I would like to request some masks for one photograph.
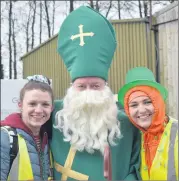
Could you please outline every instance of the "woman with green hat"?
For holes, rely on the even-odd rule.
[[[141,130],[142,139],[141,146],[141,166],[140,170],[142,179],[145,180],[178,180],[178,121],[175,120],[167,116],[165,110],[165,101],[167,97],[167,90],[160,84],[156,82],[153,74],[148,68],[142,67],[137,67],[130,70],[129,71],[126,76],[126,84],[119,90],[118,97],[119,102],[124,106],[125,111],[128,116],[130,120],[137,128]]]

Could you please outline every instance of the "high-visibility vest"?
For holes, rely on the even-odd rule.
[[[178,133],[177,135],[178,129],[178,121],[174,120],[170,120],[167,125],[163,133],[154,158],[150,171],[150,177],[148,171],[148,170],[145,159],[145,151],[143,148],[143,136],[142,134],[141,151],[141,169],[140,169],[142,180],[169,180],[173,181],[178,180]]]
[[[18,142],[19,150],[16,157],[13,162],[8,176],[8,180],[34,180],[33,175],[32,168],[29,155],[28,152],[26,143],[23,137],[18,134]],[[51,170],[52,162],[51,157],[50,159],[50,168]],[[48,178],[48,180],[52,180],[52,176],[50,175]]]

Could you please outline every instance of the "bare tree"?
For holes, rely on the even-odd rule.
[[[25,6],[28,7],[28,13],[27,10],[22,12],[22,16],[23,16],[25,20],[23,21],[22,22],[21,27],[23,28],[25,35],[25,42],[26,48],[24,53],[25,53],[29,52],[30,48],[30,37],[31,39],[30,34],[30,26],[32,21],[33,15],[32,16],[33,10],[33,8],[31,4],[33,2],[30,1],[26,2]]]
[[[98,11],[98,13],[100,8],[99,1],[101,0],[89,0],[89,3],[88,3],[90,7]]]
[[[0,39],[0,66],[2,62],[2,46],[1,37]],[[1,68],[1,70],[2,70],[2,69]]]
[[[16,62],[17,55],[16,44],[16,40],[15,36],[16,38],[15,31],[15,19],[12,19],[12,36],[13,44],[14,52],[13,50],[14,54],[13,68],[14,70],[14,79],[17,79],[17,60]]]
[[[74,0],[70,0],[70,11],[71,13],[74,9]]]
[[[1,70],[0,75],[0,79],[4,79],[4,70],[2,62],[0,65],[0,72]]]
[[[40,3],[40,16],[38,17],[40,17],[39,30],[40,30],[39,35],[39,42],[41,45],[42,39],[42,1],[38,2]]]
[[[117,0],[117,4],[118,14],[118,18],[121,19],[121,0]]]
[[[99,13],[100,8],[99,7],[99,0],[96,0],[96,9]]]
[[[139,13],[141,19],[142,17],[142,13],[141,0],[138,0],[139,6],[138,4],[139,8]]]
[[[137,4],[132,1],[123,1],[121,8],[124,12],[127,12],[133,19],[133,12],[135,12],[135,10],[134,6],[137,6],[135,5]]]
[[[144,13],[144,17],[147,17],[148,15],[148,2],[145,0],[143,1]]]
[[[12,31],[11,26],[12,28],[11,24],[12,20],[12,1],[10,0],[9,5],[9,14],[8,18],[9,22],[9,33],[8,37],[9,51],[9,78],[12,79],[12,47],[11,43]]]
[[[54,29],[55,15],[55,0],[53,0],[53,4],[52,17],[52,35],[54,35]]]
[[[25,26],[26,42],[26,52],[30,51],[29,50],[29,33],[30,21],[31,17],[30,19],[31,15],[31,7],[30,5],[29,9],[30,7],[27,19],[27,22]]]
[[[32,26],[31,28],[32,32],[32,36],[31,49],[33,49],[34,45],[34,35],[35,37],[34,30],[35,23],[36,13],[36,0],[33,0],[33,5],[34,3],[33,8],[33,13]]]
[[[94,9],[94,5],[93,0],[90,0],[90,7]]]
[[[4,77],[4,73],[2,61],[2,48],[1,37],[0,40],[0,72],[1,70],[0,75],[0,79],[3,79]]]
[[[110,0],[109,5],[109,7],[107,9],[106,15],[105,15],[107,19],[109,13],[112,6],[112,0]]]
[[[169,0],[170,3],[172,3],[176,0]]]
[[[49,14],[48,9],[47,2],[50,2],[46,0],[44,1],[45,7],[46,16],[46,20],[48,31],[48,36],[50,39],[51,35],[50,24]]]

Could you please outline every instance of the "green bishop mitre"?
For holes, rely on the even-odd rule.
[[[108,71],[110,67],[116,47],[116,39],[114,30],[110,22],[106,18],[96,11],[89,7],[82,6],[70,13],[68,17],[64,21],[61,26],[58,37],[58,52],[61,56],[70,74],[72,81],[78,78],[83,77],[100,77],[107,81],[108,75]]]

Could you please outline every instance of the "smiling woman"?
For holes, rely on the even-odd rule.
[[[41,126],[43,125],[49,120],[51,112],[52,112],[52,98],[48,91],[45,92],[40,90],[28,90],[24,95],[24,99],[19,102],[19,106],[21,111],[22,120],[28,128],[32,131],[33,135],[38,135],[40,131]]]
[[[137,128],[141,130],[142,141],[141,146],[141,172],[142,180],[178,180],[178,137],[177,132],[178,126],[178,122],[167,116],[165,110],[165,100],[167,97],[167,90],[163,86],[156,82],[153,73],[148,69],[144,67],[138,67],[132,69],[127,73],[126,78],[126,84],[119,90],[118,97],[119,102],[124,105],[124,109],[130,120]]]
[[[1,122],[1,180],[13,179],[14,180],[48,180],[52,179],[52,172],[50,162],[50,152],[48,143],[48,139],[51,139],[51,134],[52,124],[50,119],[51,113],[53,109],[53,93],[49,83],[50,83],[49,79],[43,76],[39,75],[28,77],[29,82],[24,86],[20,92],[20,99],[18,103],[20,109],[20,113],[14,113],[8,116],[5,120]],[[10,145],[13,145],[13,149],[12,149]],[[17,154],[13,152],[16,150]]]
[[[146,130],[147,129],[148,129],[152,122],[152,118],[154,113],[154,107],[152,103],[152,100],[144,93],[140,91],[136,91],[130,95],[129,106],[129,112],[132,119],[135,123]]]

